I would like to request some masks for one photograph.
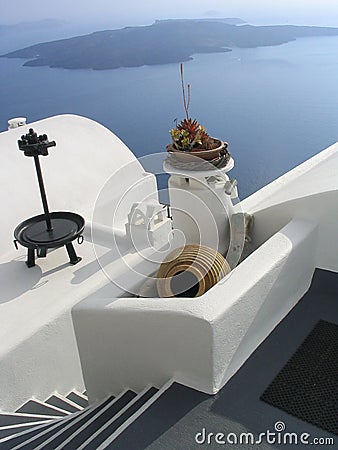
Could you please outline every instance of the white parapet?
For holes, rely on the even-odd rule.
[[[149,383],[160,385],[169,376],[184,384],[208,393],[216,393],[242,364],[259,344],[307,291],[314,271],[317,240],[317,227],[315,223],[295,219],[272,237],[228,276],[204,295],[196,299],[145,299],[125,298],[82,302],[74,308],[72,313],[86,387],[92,402],[100,399],[109,393],[117,393],[125,387],[139,390]]]
[[[338,145],[335,145],[261,190],[242,203],[242,210],[255,214],[255,228],[254,239],[258,245],[257,249],[224,279],[199,298],[97,298],[93,295],[73,308],[72,315],[86,387],[91,401],[99,400],[109,393],[116,394],[126,387],[138,390],[150,383],[160,385],[170,378],[189,386],[208,393],[215,393],[227,382],[258,346],[308,290],[316,267],[338,271],[338,241],[336,237],[338,229],[338,182],[336,176],[338,168]]]

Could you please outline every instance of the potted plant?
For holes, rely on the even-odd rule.
[[[190,84],[187,85],[187,94],[185,88],[183,68],[183,64],[181,62],[180,66],[181,84],[184,108],[186,116],[180,123],[176,123],[176,127],[170,130],[172,140],[171,144],[167,145],[167,151],[179,159],[185,161],[189,160],[189,154],[209,161],[218,160],[228,154],[227,150],[228,144],[225,142],[219,139],[211,137],[206,131],[204,127],[197,122],[197,120],[191,118],[189,114],[191,91]]]

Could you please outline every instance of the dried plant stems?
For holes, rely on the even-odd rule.
[[[187,85],[188,93],[187,97],[186,95],[184,79],[183,63],[180,64],[181,83],[182,87],[182,91],[184,107],[186,115],[187,121],[189,118],[189,111],[191,94],[190,93],[191,91],[190,84]]]
[[[185,85],[183,64],[181,62],[180,66],[181,86],[183,98],[183,102],[186,118],[178,124],[176,118],[175,121],[176,127],[169,131],[172,138],[172,145],[174,149],[182,151],[195,151],[198,149],[208,150],[213,149],[219,146],[219,141],[209,136],[204,127],[197,122],[197,120],[190,118],[189,113],[191,94],[190,84],[187,84],[187,90]]]

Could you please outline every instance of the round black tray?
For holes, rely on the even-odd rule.
[[[14,231],[15,239],[24,247],[36,249],[43,248],[55,248],[65,245],[79,237],[83,231],[85,223],[84,218],[74,212],[61,211],[49,213],[52,225],[52,231],[47,230],[45,215],[43,214],[29,218],[18,225]]]
[[[83,217],[73,212],[61,211],[49,213],[49,215],[52,229],[47,229],[46,215],[43,214],[29,218],[18,225],[14,231],[15,245],[17,248],[17,242],[28,249],[27,259],[26,263],[29,268],[35,266],[35,252],[40,257],[46,257],[47,249],[65,246],[70,260],[71,265],[77,264],[81,259],[76,253],[72,243],[73,240],[78,239],[78,243],[82,244],[83,238],[82,234],[85,225],[85,221]]]

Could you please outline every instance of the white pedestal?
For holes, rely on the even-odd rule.
[[[233,207],[231,196],[225,192],[225,186],[229,179],[227,174],[234,166],[234,162],[232,158],[224,168],[219,169],[206,162],[206,166],[209,166],[204,170],[189,170],[189,163],[184,168],[184,164],[180,163],[178,167],[171,164],[170,160],[164,161],[164,170],[171,175],[168,182],[170,203],[172,213],[174,230],[174,238],[176,229],[185,235],[185,244],[197,244],[204,245],[216,249],[222,254],[226,254],[229,244],[229,219],[233,212]]]

